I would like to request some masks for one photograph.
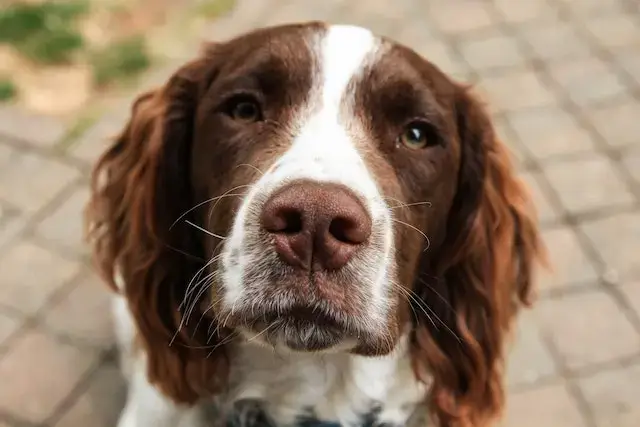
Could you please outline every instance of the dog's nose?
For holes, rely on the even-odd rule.
[[[335,270],[344,266],[352,257],[360,246],[368,240],[372,228],[371,219],[362,203],[348,188],[335,184],[308,182],[304,181],[289,184],[272,195],[264,205],[261,215],[262,226],[273,238],[276,251],[284,261],[293,266],[309,270]]]

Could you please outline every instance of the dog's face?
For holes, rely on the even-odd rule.
[[[543,254],[528,196],[515,176],[505,147],[496,139],[489,117],[471,94],[413,51],[359,28],[311,23],[263,29],[212,47],[176,72],[163,88],[142,95],[134,105],[129,124],[96,165],[88,219],[96,257],[103,273],[113,283],[118,272],[146,352],[150,378],[178,401],[189,402],[222,389],[231,355],[226,346],[240,335],[249,340],[296,351],[344,351],[367,356],[390,353],[404,330],[409,332],[409,354],[418,380],[431,383],[428,402],[444,427],[459,419],[478,425],[499,413],[503,397],[501,365],[505,339],[519,304],[530,300],[533,264]]]
[[[420,256],[425,250],[437,251],[429,242],[442,236],[455,192],[460,161],[460,150],[452,108],[456,86],[431,65],[413,53],[358,27],[313,25],[271,29],[213,48],[225,59],[198,104],[192,150],[192,179],[197,201],[213,200],[198,224],[220,237],[207,238],[208,255],[217,256],[208,269],[213,276],[212,296],[216,311],[229,327],[237,327],[261,341],[298,350],[347,349],[366,354],[389,353],[399,335]]]

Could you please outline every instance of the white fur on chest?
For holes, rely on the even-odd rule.
[[[322,421],[336,421],[344,425],[357,424],[361,417],[371,410],[373,404],[380,403],[379,422],[403,425],[411,414],[417,403],[424,398],[425,386],[417,382],[412,371],[404,340],[393,353],[385,357],[371,358],[340,353],[324,355],[292,353],[279,354],[268,348],[250,344],[241,345],[233,359],[231,383],[232,387],[228,396],[230,402],[248,398],[264,402],[266,410],[278,425],[290,425],[308,409]]]

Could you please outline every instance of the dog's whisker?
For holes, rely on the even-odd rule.
[[[421,298],[412,290],[396,284],[396,286],[404,292],[412,301],[416,303],[421,310],[427,317],[432,324],[437,330],[437,326],[433,320],[432,315],[437,320],[460,342],[462,341],[460,337],[442,320],[428,304],[428,303]],[[425,311],[428,310],[431,314],[431,315]]]
[[[213,347],[206,357],[207,358],[211,357],[211,356],[216,349],[227,344],[233,340],[238,334],[238,332],[234,331],[231,333],[220,342],[214,345]]]
[[[256,334],[252,337],[247,340],[247,342],[251,342],[254,341],[262,335],[266,333],[270,329],[278,324],[276,323],[275,322],[262,329],[263,330]]]
[[[208,267],[219,259],[219,256],[213,257],[195,273],[193,277],[189,282],[187,286],[183,300],[178,308],[178,312],[182,310],[193,290],[197,286],[199,282],[194,285],[194,283],[197,279],[204,271]]]
[[[450,303],[430,284],[425,280],[421,278],[419,279],[420,283],[421,283],[425,285],[438,296],[441,301],[445,304],[447,308],[454,312],[454,310]]]
[[[240,164],[236,167],[240,167],[243,166],[248,167],[255,170],[263,176],[264,176],[264,172],[263,172],[257,167],[253,165],[247,163],[244,163]]]
[[[431,207],[432,203],[428,201],[423,201],[425,202],[402,203],[394,206],[389,206],[390,209],[405,208],[424,205]]]
[[[219,235],[209,231],[202,227],[188,220],[185,220],[185,224],[186,223],[199,230],[211,236],[222,240],[226,239],[226,237],[224,236]]]
[[[236,190],[243,188],[249,188],[252,186],[249,184],[242,184],[244,185],[239,185],[230,189],[219,197],[211,207],[209,210],[207,217],[208,222],[210,223],[214,211],[220,201],[221,200],[226,197],[237,196],[245,196],[246,194],[247,193],[235,194],[229,194]]]
[[[416,227],[410,224],[392,217],[393,221],[406,226],[412,229],[417,232],[421,235],[423,236],[427,243],[427,245],[424,251],[428,250],[431,244],[429,237],[422,231]]]
[[[206,200],[197,204],[183,213],[173,222],[169,228],[170,230],[183,218],[191,212],[196,209],[208,203],[219,200],[225,197],[229,197],[242,195],[244,194],[227,194],[231,191],[244,187],[248,187],[248,185],[244,185],[235,187],[230,190],[219,196],[213,197]]]

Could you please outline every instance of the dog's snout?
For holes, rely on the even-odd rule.
[[[361,245],[367,242],[372,230],[371,219],[367,211],[356,195],[347,188],[336,184],[305,182],[298,182],[290,184],[278,191],[267,200],[261,214],[262,227],[272,236],[276,251],[284,261],[293,266],[309,270],[335,270],[345,266]]]

